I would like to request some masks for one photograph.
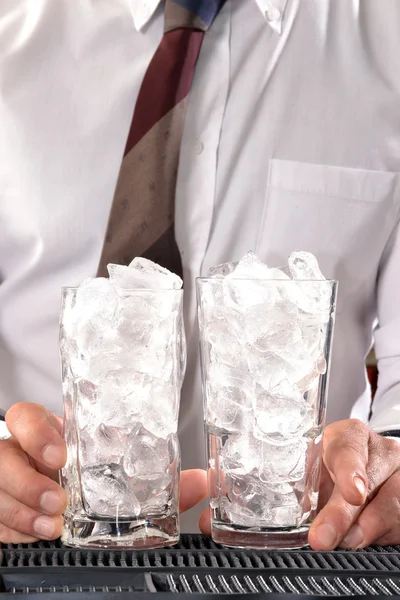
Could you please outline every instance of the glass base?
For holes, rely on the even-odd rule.
[[[309,525],[305,525],[298,528],[270,529],[264,528],[259,529],[228,525],[213,522],[212,527],[212,538],[214,542],[227,547],[261,549],[296,549],[304,547],[308,545],[308,537]]]
[[[99,548],[124,550],[135,549],[151,549],[172,546],[178,543],[180,534],[179,527],[179,516],[175,514],[165,517],[142,519],[136,519],[128,521],[118,521],[96,520],[86,517],[69,517],[65,514],[65,522],[61,538],[63,544],[74,547],[87,548]]]

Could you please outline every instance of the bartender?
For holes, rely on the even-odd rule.
[[[1,0],[0,13],[0,407],[11,437],[0,441],[0,541],[16,543],[59,537],[66,497],[54,479],[67,458],[61,432],[62,403],[58,351],[60,288],[96,275],[107,258],[133,254],[169,256],[183,272],[185,284],[185,314],[188,345],[188,366],[181,399],[180,436],[183,462],[181,511],[196,506],[206,495],[203,424],[195,311],[194,280],[212,265],[241,258],[250,248],[272,267],[284,263],[292,250],[307,250],[317,256],[325,277],[340,280],[321,489],[321,510],[310,531],[309,542],[314,549],[400,543],[400,444],[395,440],[400,428],[400,108],[399,34],[400,2],[391,0],[333,0],[101,0],[93,4],[82,0]],[[379,384],[373,407],[364,362],[373,343],[379,365]],[[181,517],[184,531],[209,530],[208,514],[197,507]],[[161,188],[167,200],[156,215],[146,212]],[[130,248],[132,230],[142,248]],[[124,176],[131,167],[136,185]]]

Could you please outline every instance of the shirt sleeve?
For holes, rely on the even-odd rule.
[[[378,432],[388,432],[392,430],[400,430],[400,227],[398,219],[381,260],[377,284],[377,298],[378,326],[375,331],[374,337],[375,341],[375,352],[378,363],[378,389],[374,400],[370,427]]]
[[[9,432],[5,422],[2,420],[0,420],[0,440],[9,438],[11,436],[10,432]]]

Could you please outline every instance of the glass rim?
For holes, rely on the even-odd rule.
[[[181,294],[184,290],[183,288],[177,289],[166,289],[158,288],[160,289],[148,288],[114,288],[119,292],[140,293],[144,292],[161,293],[175,293],[180,292]],[[61,291],[63,292],[74,291],[78,291],[81,286],[61,286]]]
[[[333,279],[279,279],[273,278],[269,279],[255,278],[230,278],[230,281],[255,282],[253,281],[280,283],[321,283],[338,284],[340,281]],[[220,282],[224,281],[226,277],[195,277],[196,284],[198,282]]]

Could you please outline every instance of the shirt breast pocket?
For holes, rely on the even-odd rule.
[[[269,166],[269,179],[257,250],[258,254],[272,266],[286,264],[287,256],[294,250],[304,250],[312,252],[318,259],[325,277],[340,280],[338,312],[350,296],[357,295],[360,289],[369,285],[374,286],[380,258],[396,222],[398,209],[395,192],[399,177],[396,173],[311,164],[273,159]]]

